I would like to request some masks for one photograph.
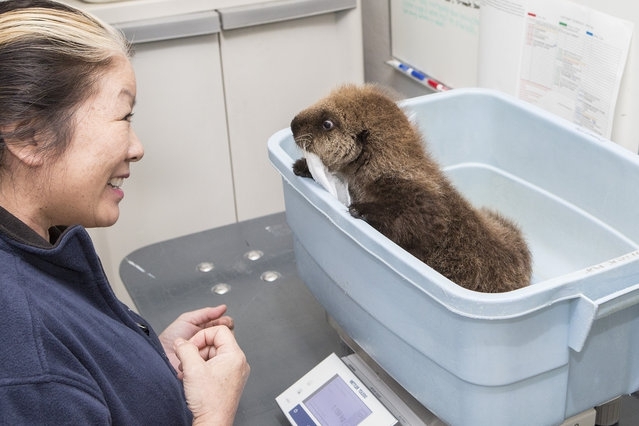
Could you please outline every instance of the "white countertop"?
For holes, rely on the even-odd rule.
[[[214,33],[218,32],[222,29],[229,30],[295,19],[357,7],[357,0],[291,0],[287,1],[265,0],[102,0],[58,0],[69,5],[82,9],[119,28],[132,40],[137,40],[139,43]]]
[[[92,13],[107,22],[113,24],[158,18],[205,11],[210,11],[226,7],[253,4],[266,3],[273,0],[148,0],[100,1],[96,2],[84,0],[58,0],[64,3]]]

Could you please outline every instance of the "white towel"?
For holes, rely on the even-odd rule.
[[[315,180],[331,194],[339,200],[343,205],[350,206],[351,201],[347,183],[334,174],[329,171],[317,155],[309,152],[305,151],[304,156],[306,159],[309,170]]]

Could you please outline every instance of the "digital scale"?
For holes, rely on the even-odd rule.
[[[292,426],[446,426],[446,424],[406,393],[389,377],[379,378],[385,374],[377,372],[356,353],[340,358],[334,353],[326,358],[278,396],[276,401]],[[595,426],[596,412],[593,408],[566,420],[561,426]]]
[[[313,426],[334,425],[391,426],[396,425],[398,421],[357,377],[334,352],[275,399],[293,426]]]
[[[276,401],[292,425],[297,426],[391,426],[395,425],[412,426],[446,426],[434,414],[420,406],[421,410],[417,412],[399,397],[388,384],[380,379],[378,374],[355,353],[339,358],[334,352],[277,397]]]

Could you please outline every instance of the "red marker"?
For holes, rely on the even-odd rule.
[[[441,83],[433,79],[428,79],[427,82],[428,85],[434,89],[440,91],[445,91],[450,89]]]

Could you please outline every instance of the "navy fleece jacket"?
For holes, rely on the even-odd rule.
[[[191,413],[186,405],[182,386],[168,360],[154,331],[115,297],[109,285],[89,236],[82,227],[76,226],[64,230],[54,244],[50,244],[0,207],[0,424],[147,425],[182,425],[192,423]]]

